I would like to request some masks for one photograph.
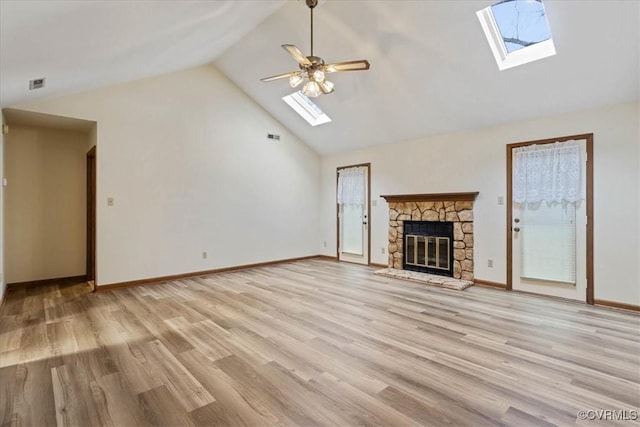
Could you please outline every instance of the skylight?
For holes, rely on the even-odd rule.
[[[476,12],[500,70],[507,69],[547,57],[555,55],[555,50],[544,6],[542,0],[505,0]]]
[[[315,126],[326,123],[331,122],[331,119],[314,103],[305,95],[298,91],[282,98],[289,106],[308,122],[311,126]]]

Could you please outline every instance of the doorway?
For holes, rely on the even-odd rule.
[[[370,163],[337,167],[337,200],[337,260],[351,262],[366,265],[370,265]]]
[[[583,134],[507,145],[507,289],[527,292],[593,303],[593,134]],[[551,200],[549,195],[524,198],[522,194],[522,177],[526,175],[528,181],[537,180],[537,184],[547,182],[545,187],[535,191],[540,193],[549,189],[549,181],[557,182],[557,178],[543,179],[540,171],[532,165],[532,155],[538,161],[539,157],[553,159],[563,165],[564,159],[570,159],[573,165],[570,173],[578,173],[581,180],[575,182],[575,192],[579,191],[582,196],[572,200]],[[558,199],[558,188],[554,188],[554,193]]]
[[[87,178],[86,187],[86,242],[86,270],[87,280],[95,291],[96,265],[96,175],[96,147],[94,146],[87,152],[86,159],[86,180]]]

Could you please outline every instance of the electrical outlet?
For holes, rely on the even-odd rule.
[[[327,241],[324,241],[323,244],[324,247],[327,247]]]
[[[374,207],[377,206],[377,199],[376,201],[375,199],[371,201],[371,205]]]
[[[207,259],[208,255],[209,254],[205,251],[203,251],[202,254],[202,259]]]
[[[381,254],[383,254],[384,255],[386,250],[385,249],[383,246],[381,249]]]
[[[498,205],[504,205],[504,198],[503,196],[499,196],[497,199],[498,203]]]
[[[493,268],[493,261],[492,259],[488,259],[487,265],[489,268]]]
[[[113,197],[109,197],[108,199],[107,197],[107,205],[110,206],[114,206],[114,199]]]

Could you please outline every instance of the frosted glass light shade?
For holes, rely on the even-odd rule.
[[[313,81],[308,81],[304,86],[302,90],[303,94],[309,97],[318,97],[321,93],[320,87],[319,86],[317,82]]]
[[[317,70],[313,72],[313,80],[314,80],[319,83],[323,82],[325,79],[325,73],[321,70]]]
[[[301,84],[302,83],[304,79],[299,75],[294,75],[289,78],[289,83],[292,88],[294,88]]]
[[[323,92],[323,93],[327,94],[333,92],[334,88],[334,84],[331,82],[327,80],[326,80],[323,82],[319,83],[320,86]]]

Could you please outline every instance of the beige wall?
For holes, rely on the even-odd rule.
[[[5,271],[4,264],[4,188],[2,184],[2,180],[4,176],[4,137],[3,128],[5,123],[4,114],[0,111],[0,120],[1,124],[0,128],[0,302],[3,301],[6,289]]]
[[[371,193],[378,206],[372,207],[370,221],[372,232],[372,262],[386,265],[388,260],[382,249],[387,247],[388,233],[388,205],[379,195],[396,194],[480,191],[474,207],[474,272],[477,279],[506,283],[506,208],[497,202],[498,197],[506,197],[506,145],[510,143],[594,132],[594,237],[595,299],[640,305],[640,255],[640,193],[637,185],[640,178],[639,148],[640,139],[638,103],[629,103],[580,112],[507,124],[495,127],[424,138],[418,140],[385,145],[323,158],[322,223],[321,239],[328,241],[327,248],[321,248],[326,255],[334,255],[336,246],[335,197],[335,171],[338,166],[371,162]],[[493,268],[488,267],[488,259],[493,259]]]
[[[5,137],[5,175],[7,179],[5,221],[6,283],[13,283],[62,277],[85,275],[86,151],[89,137],[85,133],[12,125],[9,133]]]

